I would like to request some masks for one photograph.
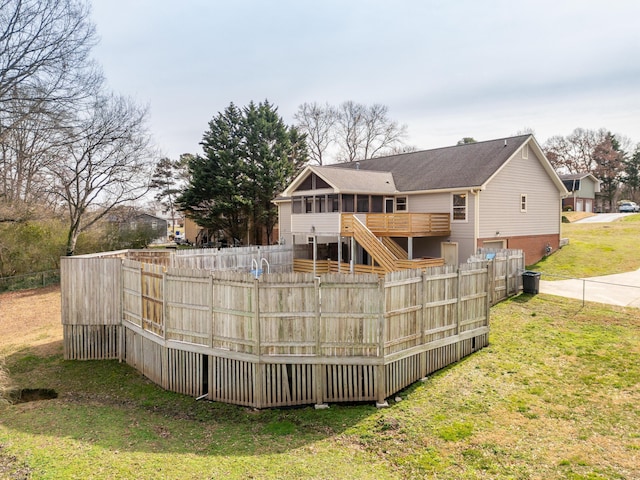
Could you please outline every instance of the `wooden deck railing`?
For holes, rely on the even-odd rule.
[[[328,273],[350,273],[350,264],[331,260],[316,260],[314,270],[314,261],[305,259],[294,259],[293,271],[299,273],[314,273],[317,275]],[[423,258],[415,260],[397,260],[395,263],[395,270],[424,269],[431,267],[444,266],[444,258]],[[358,264],[354,264],[354,268],[353,273],[357,274],[374,273],[382,277],[387,273],[381,266],[375,266]]]
[[[450,234],[450,217],[449,213],[396,213],[390,214],[376,213],[365,214],[365,226],[377,236],[396,236],[413,237],[436,236],[445,236]],[[341,216],[341,231],[343,236],[351,236],[354,234],[353,229],[353,222],[356,214],[349,214],[343,213]]]

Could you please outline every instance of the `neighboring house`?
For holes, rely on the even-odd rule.
[[[558,175],[569,193],[568,197],[564,198],[562,203],[563,211],[568,211],[587,212],[594,213],[596,210],[596,196],[600,191],[600,181],[590,173],[582,173],[578,174],[574,174]]]
[[[449,265],[463,262],[480,247],[521,249],[525,252],[527,264],[535,263],[547,253],[559,247],[562,199],[568,192],[532,135],[508,138],[403,154],[329,166],[307,166],[275,201],[279,208],[280,243],[313,244],[314,258],[340,259],[353,264],[385,264],[387,272],[394,266],[386,258],[407,259],[442,257]]]
[[[149,229],[150,232],[157,232],[157,236],[154,236],[151,243],[156,244],[161,244],[167,242],[167,221],[159,217],[144,213],[133,216],[129,219],[123,220],[120,221],[120,228],[132,231],[136,230]]]
[[[155,216],[166,221],[167,227],[167,234],[170,239],[176,239],[185,240],[185,218],[183,213],[177,210],[172,213],[170,210],[156,210]]]

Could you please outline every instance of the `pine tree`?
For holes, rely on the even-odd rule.
[[[277,220],[277,210],[272,202],[277,194],[285,188],[307,159],[306,146],[304,139],[295,128],[286,126],[274,107],[266,101],[257,105],[252,102],[241,111],[233,103],[209,123],[209,130],[204,134],[202,143],[204,154],[191,159],[189,163],[190,182],[179,200],[180,207],[200,225],[216,230],[220,230],[233,239],[242,239],[248,234],[248,242],[262,244],[262,231],[266,232],[268,244],[272,243],[272,232]]]
[[[173,161],[165,157],[158,161],[151,180],[150,187],[158,192],[155,197],[170,214],[172,232],[175,226],[176,199],[181,190],[180,185],[180,173],[181,165],[180,161]]]

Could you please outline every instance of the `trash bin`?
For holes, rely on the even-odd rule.
[[[524,271],[522,275],[523,283],[523,292],[531,294],[539,294],[539,282],[541,274],[540,272],[528,271]]]

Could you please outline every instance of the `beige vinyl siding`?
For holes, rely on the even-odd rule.
[[[500,237],[551,234],[559,234],[560,224],[561,199],[558,190],[545,170],[533,150],[529,149],[528,159],[523,159],[521,153],[517,152],[507,164],[488,184],[486,190],[480,192],[480,211],[479,238],[495,237],[498,231]],[[526,212],[521,211],[521,195],[526,195],[527,201]]]
[[[316,214],[294,214],[290,215],[291,221],[291,232],[295,234],[305,233],[311,235],[314,227],[317,234],[323,234],[338,235],[340,232],[340,213],[318,213]]]
[[[476,251],[476,238],[474,232],[476,195],[471,194],[467,191],[461,190],[454,193],[467,193],[467,222],[457,221],[451,221],[451,233],[450,237],[437,240],[442,241],[449,240],[458,244],[459,261],[463,262]],[[452,217],[453,207],[453,192],[411,195],[409,198],[409,212],[434,213],[439,213],[448,212]],[[428,255],[432,256],[435,251],[431,240],[416,240],[415,256]],[[439,253],[439,242],[437,249]]]
[[[292,243],[291,226],[291,202],[282,202],[278,204],[278,222],[280,239],[278,240],[280,241],[284,240],[285,244],[289,245]]]
[[[585,177],[580,182],[580,188],[575,196],[579,197],[588,198],[595,198],[595,182],[589,177]]]
[[[451,193],[432,193],[430,194],[422,194],[410,195],[408,198],[408,211],[416,213],[439,213],[450,212],[452,207],[451,204]]]

